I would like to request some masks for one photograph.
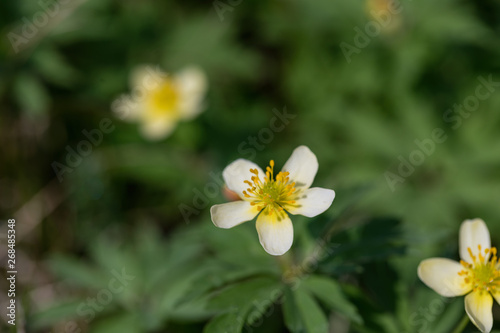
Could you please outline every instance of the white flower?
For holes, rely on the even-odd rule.
[[[500,266],[497,260],[497,251],[495,247],[491,247],[490,235],[487,227],[482,219],[465,220],[460,227],[459,244],[461,263],[445,258],[433,258],[422,261],[418,268],[418,276],[425,284],[441,295],[447,297],[466,295],[465,300],[465,309],[471,321],[483,332],[490,332],[493,324],[492,308],[493,302],[493,296],[500,303]]]
[[[331,206],[335,196],[335,192],[329,189],[317,188],[310,188],[318,169],[318,162],[316,157],[307,146],[299,146],[294,151],[279,174],[274,175],[274,163],[272,159],[264,174],[262,169],[254,163],[244,159],[238,159],[225,168],[223,172],[223,177],[228,188],[237,194],[243,200],[212,206],[210,211],[213,223],[219,228],[231,228],[246,221],[252,220],[258,213],[256,226],[260,242],[264,249],[271,255],[282,255],[290,249],[293,241],[293,226],[287,213],[313,217],[323,212]]]
[[[151,140],[156,140],[164,138],[171,134],[180,120],[189,120],[195,117],[203,110],[202,103],[207,87],[205,74],[199,69],[195,67],[188,67],[173,76],[169,76],[157,68],[150,66],[140,66],[132,71],[130,83],[133,92],[129,95],[123,95],[112,104],[113,111],[124,120],[139,123],[141,132],[145,137]]]

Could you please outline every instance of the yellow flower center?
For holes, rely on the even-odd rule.
[[[472,252],[471,248],[468,248],[468,252],[473,260],[472,264],[461,260],[461,264],[465,269],[458,273],[459,275],[464,277],[465,283],[473,285],[472,286],[473,291],[483,291],[495,293],[500,291],[500,272],[497,266],[498,262],[497,255],[497,250],[495,247],[484,249],[484,256],[482,252],[481,245],[478,245],[479,253],[476,257]],[[488,260],[489,253],[491,256],[491,260]]]
[[[288,172],[279,172],[274,178],[274,161],[271,159],[270,164],[266,169],[265,179],[261,180],[257,169],[250,169],[250,172],[255,175],[251,177],[251,181],[245,180],[244,182],[250,186],[246,191],[243,191],[244,197],[251,199],[251,206],[256,206],[259,211],[266,209],[267,213],[270,214],[274,213],[279,214],[285,209],[292,207],[300,207],[296,204],[297,192],[295,187],[295,183],[290,181]]]
[[[157,117],[166,116],[176,116],[178,112],[179,97],[179,93],[178,89],[172,80],[166,79],[160,83],[158,87],[150,91],[148,91],[149,95],[147,97],[147,110],[148,116],[153,118]]]

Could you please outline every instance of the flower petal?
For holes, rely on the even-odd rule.
[[[268,214],[266,210],[265,210],[258,216],[256,226],[260,242],[266,252],[275,256],[284,254],[290,249],[293,242],[293,226],[290,219],[286,213],[277,214],[277,213]]]
[[[162,117],[155,120],[151,120],[145,121],[141,124],[141,132],[146,139],[153,140],[159,140],[166,137],[172,133],[178,123],[176,122],[164,117]]]
[[[418,275],[422,282],[442,296],[448,297],[464,295],[472,289],[471,285],[465,282],[464,277],[457,274],[465,268],[462,265],[455,261],[444,258],[431,258],[422,261],[418,267]]]
[[[261,168],[254,163],[245,159],[238,159],[226,167],[223,172],[223,177],[227,187],[232,191],[236,193],[242,200],[248,200],[244,196],[242,192],[248,189],[249,185],[243,182],[246,181],[251,181],[251,177],[255,175],[250,172],[250,169],[258,169],[259,175],[262,181],[264,176],[265,175]]]
[[[491,296],[488,292],[480,291],[476,291],[471,293],[465,297],[465,309],[470,319],[475,326],[482,332],[490,332],[492,328],[493,323],[493,319],[492,310],[493,300]]]
[[[298,146],[293,152],[291,156],[287,161],[284,166],[282,170],[290,173],[289,178],[296,183],[295,187],[298,188],[302,187],[305,188],[309,188],[311,185],[314,179],[318,169],[318,162],[316,157],[314,153],[306,146]]]
[[[176,75],[175,78],[176,85],[180,93],[179,109],[183,119],[191,119],[200,113],[203,109],[202,101],[207,88],[207,79],[203,71],[196,67],[188,67]]]
[[[490,233],[485,223],[482,219],[475,219],[473,220],[467,220],[463,222],[460,228],[459,235],[459,239],[460,255],[461,259],[469,263],[474,263],[468,251],[468,247],[476,257],[479,253],[478,246],[481,245],[482,250],[486,249],[491,247]]]
[[[143,113],[143,108],[141,103],[140,103],[129,95],[123,94],[112,102],[111,108],[115,115],[119,118],[125,121],[135,121],[140,118],[141,114]]]
[[[287,211],[294,215],[298,214],[303,215],[309,217],[313,217],[318,215],[322,213],[330,207],[335,197],[335,193],[333,190],[321,188],[310,188],[300,193],[300,198],[296,199],[296,204],[300,207],[287,207]]]
[[[143,93],[146,91],[150,91],[158,88],[164,81],[168,76],[168,74],[164,72],[157,65],[155,69],[155,67],[151,65],[141,65],[134,68],[131,73],[130,78],[130,86],[135,90],[137,90]]]
[[[210,210],[211,216],[212,221],[217,227],[226,229],[231,228],[237,225],[242,223],[253,219],[257,215],[259,211],[247,201],[235,201],[229,203],[221,204],[212,206]]]
[[[492,294],[497,303],[500,304],[500,291],[495,291],[497,292],[492,292]]]

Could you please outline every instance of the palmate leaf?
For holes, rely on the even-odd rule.
[[[64,320],[76,317],[78,307],[82,304],[82,301],[77,300],[77,301],[66,302],[62,302],[52,305],[48,308],[44,310],[39,311],[29,318],[29,327],[35,329],[49,327],[58,323]]]
[[[228,313],[224,313],[213,318],[205,327],[203,331],[205,333],[234,333],[241,332],[244,324],[242,313],[238,311],[233,311]]]
[[[360,281],[366,293],[370,298],[377,305],[379,309],[392,313],[396,312],[397,293],[394,281],[398,281],[400,276],[394,268],[389,262],[383,261],[381,262],[375,262],[369,263],[364,266],[364,270],[360,277]]]
[[[204,308],[204,300],[200,298],[191,299],[189,302],[185,301],[185,296],[190,290],[194,286],[201,281],[200,277],[206,276],[206,270],[202,269],[198,263],[188,263],[184,266],[176,267],[175,276],[169,277],[162,283],[160,282],[156,284],[156,292],[152,296],[155,305],[151,307],[151,311],[159,321],[166,318],[175,320],[176,319],[192,320],[195,319],[206,318],[211,313]]]
[[[383,260],[394,255],[401,255],[405,253],[406,249],[406,245],[403,239],[400,220],[392,218],[373,218],[365,224],[343,231],[331,237],[327,242],[335,248],[334,252],[329,256],[321,260],[319,264],[319,271],[331,274],[337,274],[344,271],[348,267],[354,270],[362,269],[361,264],[370,262]]]
[[[299,309],[296,303],[292,290],[289,288],[284,288],[284,301],[282,306],[283,310],[283,314],[284,320],[286,326],[291,332],[296,333],[305,333],[305,327],[300,315]]]
[[[137,313],[120,313],[115,315],[103,318],[96,322],[92,324],[89,330],[90,333],[118,333],[122,332],[135,333],[141,333],[145,331],[143,327],[141,327],[141,319]]]
[[[306,277],[298,284],[290,288],[284,289],[283,310],[284,321],[287,328],[293,333],[324,332],[328,332],[329,324],[327,315],[317,301],[318,300],[326,305],[330,309],[336,311],[355,323],[362,324],[362,319],[358,313],[356,308],[347,298],[343,293],[339,285],[335,281],[325,277],[313,275]]]
[[[200,270],[204,274],[200,274],[194,281],[189,291],[182,299],[181,304],[184,302],[189,302],[197,298],[201,298],[205,295],[218,289],[225,285],[236,283],[237,281],[246,280],[252,277],[255,277],[263,274],[262,268],[253,266],[249,267],[240,267],[224,263],[223,263],[215,259],[213,260],[206,260]]]
[[[328,320],[325,314],[314,298],[312,296],[305,288],[299,288],[294,291],[294,296],[297,308],[305,328],[305,332],[312,333],[328,333]]]
[[[311,275],[302,282],[303,287],[312,293],[317,298],[326,304],[330,308],[337,311],[353,321],[360,324],[363,321],[356,308],[347,298],[344,294],[339,284],[334,280],[323,276]]]
[[[212,319],[205,327],[204,332],[216,332],[239,333],[245,325],[252,327],[256,321],[266,315],[268,309],[274,306],[274,302],[282,295],[283,290],[283,286],[279,280],[268,277],[258,277],[229,286],[220,291],[214,293],[210,298],[207,304],[207,309],[222,313]]]
[[[59,255],[55,255],[49,260],[48,264],[52,272],[59,277],[71,284],[79,287],[86,288],[98,289],[107,287],[107,285],[109,278],[96,268],[81,262],[75,258]]]

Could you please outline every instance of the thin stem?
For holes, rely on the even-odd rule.
[[[280,256],[278,256],[276,257],[280,265],[282,271],[285,272],[289,271],[291,269],[292,265],[292,259],[290,255],[290,251],[288,251],[288,252]]]
[[[469,322],[469,318],[467,314],[466,313],[460,322],[457,326],[453,331],[452,333],[459,333],[463,332],[463,331],[466,327]]]

